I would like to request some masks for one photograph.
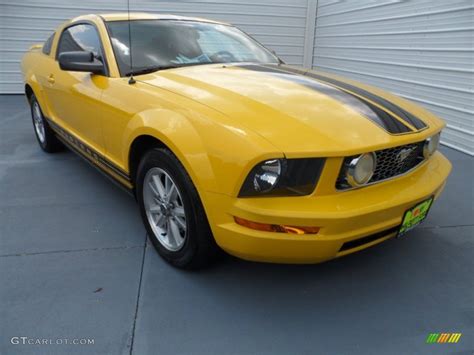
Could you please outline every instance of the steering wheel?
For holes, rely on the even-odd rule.
[[[236,61],[236,59],[234,55],[228,51],[226,50],[222,50],[220,51],[219,51],[210,56],[210,59],[214,62],[231,62]]]

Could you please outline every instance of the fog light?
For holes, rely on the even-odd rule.
[[[239,217],[234,217],[235,222],[240,225],[248,228],[261,231],[282,233],[295,234],[300,234],[298,235],[307,234],[317,234],[320,229],[319,227],[297,226],[280,225],[274,224],[269,224],[257,222],[250,221]]]
[[[346,177],[347,181],[351,186],[356,187],[363,185],[369,182],[373,175],[376,167],[376,157],[374,153],[365,153],[351,160],[347,168],[346,173]]]
[[[423,151],[423,155],[426,160],[428,158],[435,153],[439,146],[440,138],[440,133],[437,134],[429,138],[424,142]]]

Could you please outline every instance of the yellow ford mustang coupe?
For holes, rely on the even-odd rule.
[[[150,240],[163,258],[179,268],[196,268],[211,260],[219,249],[245,259],[271,262],[316,263],[355,252],[397,235],[401,236],[421,222],[444,186],[452,165],[437,149],[444,122],[432,114],[410,102],[375,88],[330,74],[289,66],[249,36],[231,25],[202,19],[146,14],[84,15],[65,23],[42,45],[34,45],[23,58],[22,69],[37,140],[44,151],[53,152],[66,145],[136,196]]]

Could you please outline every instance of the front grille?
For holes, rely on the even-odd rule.
[[[423,142],[414,143],[392,148],[385,149],[374,152],[376,156],[376,168],[374,174],[368,184],[372,184],[404,174],[417,166],[424,160],[423,153],[424,140]],[[344,161],[338,178],[336,184],[336,188],[340,190],[348,189],[352,187],[348,183],[345,177],[347,167],[352,159],[358,156],[352,156],[344,159]]]

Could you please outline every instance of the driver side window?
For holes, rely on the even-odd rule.
[[[77,24],[79,25],[74,25],[64,30],[62,34],[58,45],[57,56],[63,52],[78,51],[89,51],[94,53],[97,58],[101,58],[101,49],[100,40],[97,32],[93,25],[85,24]]]

